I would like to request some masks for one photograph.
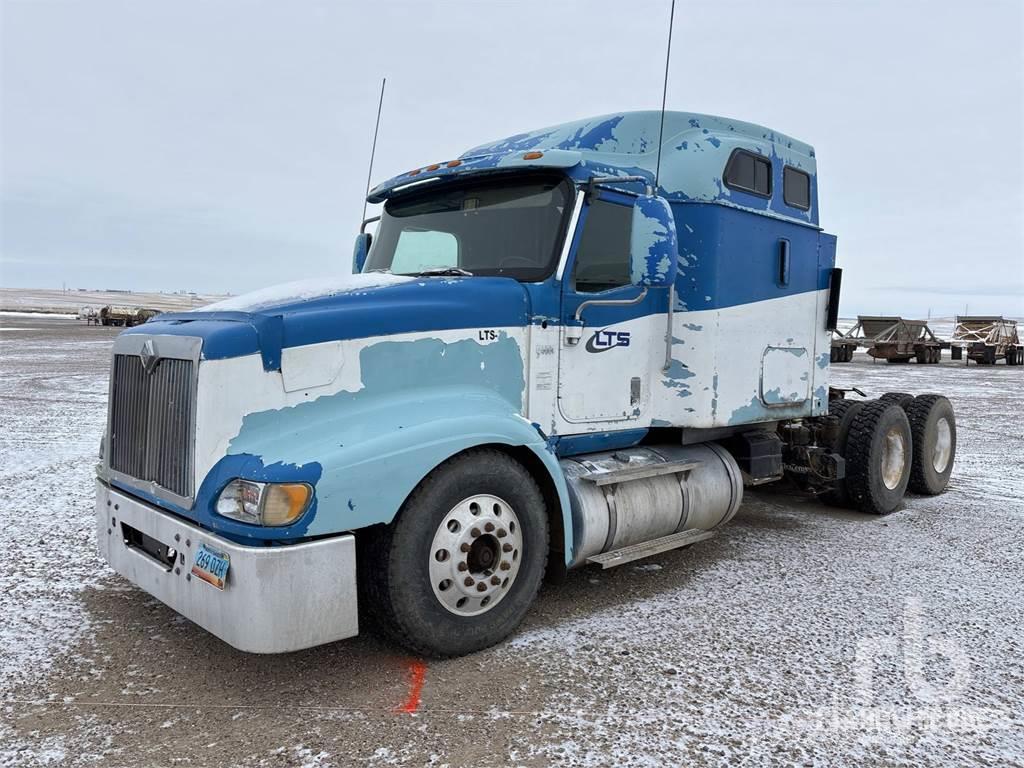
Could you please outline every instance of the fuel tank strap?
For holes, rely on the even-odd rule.
[[[650,478],[663,475],[690,471],[702,465],[701,461],[682,461],[667,462],[607,471],[595,471],[581,475],[580,479],[591,482],[598,486],[603,486]]]

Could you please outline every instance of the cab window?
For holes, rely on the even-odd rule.
[[[783,179],[784,195],[784,200],[787,205],[803,210],[810,210],[810,178],[808,174],[790,166],[785,166]]]
[[[736,149],[731,155],[724,172],[724,179],[726,186],[756,195],[767,197],[771,197],[771,165],[768,159],[744,150]]]
[[[583,231],[577,251],[573,275],[576,292],[598,292],[630,284],[630,242],[633,208],[598,199],[590,204],[586,217]]]
[[[405,229],[400,232],[395,250],[391,268],[393,272],[400,274],[410,274],[436,268],[455,267],[459,265],[459,255],[458,242],[455,236],[448,232],[428,230]]]

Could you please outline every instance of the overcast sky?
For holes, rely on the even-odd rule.
[[[11,287],[86,287],[240,292],[286,280],[349,271],[352,237],[358,228],[380,78],[389,78],[373,182],[430,162],[446,160],[477,144],[523,130],[614,111],[659,107],[669,0],[501,2],[257,2],[0,0],[2,61],[0,285]],[[839,236],[839,265],[845,267],[843,313],[870,312],[941,315],[964,311],[1024,315],[1024,99],[1021,0],[832,2],[784,0],[716,3],[678,0],[667,106],[759,122],[813,144],[817,149],[822,226]]]

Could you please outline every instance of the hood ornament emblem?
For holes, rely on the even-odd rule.
[[[153,340],[148,338],[145,342],[139,354],[144,370],[148,374],[152,374],[160,360],[160,357],[157,351]]]

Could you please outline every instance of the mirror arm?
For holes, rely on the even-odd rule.
[[[371,223],[379,221],[381,218],[380,214],[376,216],[367,218],[362,223],[360,229],[360,234],[364,234],[366,226]]]

